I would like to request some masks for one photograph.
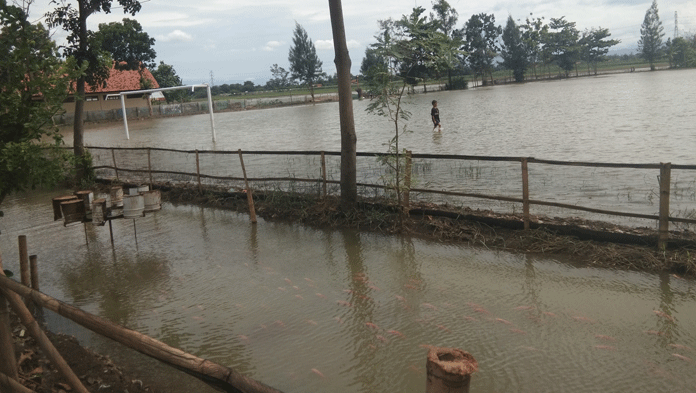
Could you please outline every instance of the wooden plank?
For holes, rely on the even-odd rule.
[[[135,350],[194,376],[211,385],[224,391],[238,393],[283,393],[260,382],[244,376],[233,369],[223,366],[172,347],[155,339],[88,313],[42,293],[23,286],[15,281],[0,275],[0,287],[13,291],[60,315],[65,317],[84,327]]]

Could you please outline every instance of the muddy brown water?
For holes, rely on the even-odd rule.
[[[428,345],[456,347],[472,353],[480,366],[471,383],[471,392],[519,391],[524,392],[666,391],[691,392],[696,386],[696,291],[696,282],[673,276],[577,267],[572,262],[433,242],[416,239],[350,231],[309,229],[298,225],[263,221],[253,226],[245,215],[223,210],[165,203],[161,211],[136,220],[114,220],[115,246],[111,246],[108,227],[65,226],[52,220],[50,199],[55,192],[12,196],[4,205],[0,242],[5,268],[17,270],[17,235],[26,234],[31,254],[38,254],[43,292],[196,355],[223,364],[286,392],[422,392],[425,388],[425,362]],[[82,342],[132,368],[144,382],[164,385],[172,392],[213,391],[188,377],[170,370],[50,314],[47,319],[51,329],[76,335]]]
[[[354,231],[312,229],[292,224],[263,221],[253,226],[245,215],[223,210],[165,203],[161,212],[135,220],[114,220],[115,246],[111,245],[108,227],[65,226],[52,220],[50,199],[61,191],[15,194],[2,203],[5,217],[0,220],[0,248],[6,269],[17,270],[17,235],[27,235],[30,251],[39,258],[43,292],[199,356],[237,369],[246,375],[287,392],[423,392],[424,388],[427,345],[458,347],[472,353],[480,366],[471,384],[471,392],[537,392],[654,391],[694,392],[696,383],[696,282],[674,276],[579,267],[568,261]],[[404,140],[406,148],[429,153],[535,156],[539,158],[628,162],[668,161],[692,164],[694,111],[694,88],[681,88],[695,80],[695,70],[674,72],[646,73],[431,94],[413,97],[414,117]],[[86,144],[211,149],[339,149],[337,106],[323,105],[221,114],[217,117],[218,143],[212,147],[205,116],[131,122],[131,141],[124,140],[122,125],[98,125],[87,132]],[[204,385],[90,333],[50,313],[46,318],[51,329],[76,335],[84,343],[133,368],[146,384],[155,382],[173,392],[214,391]],[[363,102],[355,102],[359,151],[382,151],[391,134],[388,122],[362,113]],[[427,115],[432,98],[439,100],[444,126],[442,134],[432,134]]]

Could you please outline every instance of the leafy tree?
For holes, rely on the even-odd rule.
[[[523,25],[520,26],[522,39],[524,41],[524,45],[527,51],[528,62],[532,67],[535,80],[538,76],[536,68],[539,63],[543,63],[542,49],[543,39],[548,33],[548,25],[543,22],[544,17],[536,18],[530,18],[528,17]],[[531,17],[533,14],[529,13]]]
[[[112,61],[106,52],[96,45],[92,39],[94,33],[87,29],[87,18],[97,12],[111,13],[112,0],[77,0],[77,10],[64,0],[51,0],[51,4],[59,5],[55,10],[45,15],[48,26],[52,28],[60,26],[68,33],[67,40],[68,44],[63,48],[63,56],[75,58],[75,68],[82,71],[76,82],[76,94],[74,124],[74,138],[73,145],[75,156],[80,157],[85,156],[84,143],[84,99],[86,82],[94,87],[104,84],[109,77]],[[134,16],[141,8],[140,2],[136,0],[117,0],[124,12]],[[77,177],[82,177],[87,168],[82,168]]]
[[[288,58],[290,65],[290,70],[292,78],[299,81],[304,84],[309,88],[312,99],[314,102],[314,82],[322,73],[322,63],[319,59],[316,53],[316,49],[312,41],[308,36],[306,31],[300,24],[296,22],[296,27],[294,31],[293,44],[290,49]]]
[[[611,36],[608,29],[599,27],[598,29],[592,28],[589,32],[585,31],[579,42],[584,58],[588,65],[588,69],[592,66],[594,70],[594,74],[597,75],[597,66],[598,62],[605,60],[610,47],[616,45],[621,42],[618,40],[607,40],[607,38]]]
[[[696,35],[689,38],[681,37],[677,37],[673,40],[667,42],[668,53],[671,67],[677,68],[696,67]]]
[[[378,54],[376,49],[371,47],[367,47],[365,52],[365,56],[361,62],[360,73],[364,81],[368,83],[371,78],[370,71],[377,67],[386,67],[386,61],[384,57]]]
[[[0,101],[0,203],[11,192],[41,185],[51,185],[62,179],[68,157],[61,148],[62,138],[52,121],[53,116],[62,112],[62,103],[67,96],[71,69],[69,65],[61,63],[54,43],[45,28],[41,24],[33,25],[27,19],[27,14],[23,9],[0,0],[0,54]]]
[[[638,49],[641,53],[643,58],[650,63],[651,70],[655,70],[654,62],[659,58],[662,47],[662,39],[665,35],[663,27],[658,14],[657,1],[653,0],[652,4],[646,12],[645,17],[640,30],[641,36],[638,42]]]
[[[436,35],[436,23],[428,20],[424,14],[426,10],[422,7],[414,7],[411,14],[407,16],[403,14],[402,18],[394,23],[394,28],[397,29],[397,34],[402,38],[399,44],[399,50],[402,56],[399,60],[399,72],[409,85],[414,85],[426,79],[435,68],[436,63],[433,61],[436,55],[436,42],[434,38]]]
[[[274,64],[270,69],[273,76],[273,78],[267,82],[266,86],[270,89],[284,89],[289,87],[290,83],[288,77],[290,73],[283,68],[278,66],[278,64]]]
[[[503,65],[507,68],[513,71],[514,77],[517,82],[524,82],[524,74],[528,64],[528,56],[521,33],[519,28],[510,15],[502,34],[503,46],[501,55],[503,59]]]
[[[468,63],[475,73],[481,76],[482,81],[486,73],[489,74],[492,82],[493,61],[496,56],[499,49],[497,42],[502,30],[500,26],[495,26],[495,16],[491,14],[480,13],[472,16],[465,24],[464,31],[465,44],[464,48],[468,53]]]
[[[574,67],[580,55],[579,38],[579,32],[575,27],[576,23],[572,22],[566,21],[564,16],[560,18],[552,18],[549,27],[549,41],[551,54],[553,59],[560,68],[565,71],[566,78]]]
[[[99,24],[99,28],[94,37],[94,46],[99,47],[109,52],[112,58],[115,62],[115,68],[119,70],[137,70],[142,71],[143,68],[155,68],[155,63],[156,53],[153,47],[155,39],[149,37],[148,33],[142,31],[142,27],[138,21],[126,18],[124,18],[123,23],[117,22],[106,23]]]
[[[161,88],[182,86],[183,84],[181,78],[176,73],[173,66],[166,64],[162,60],[157,68],[151,72],[153,76]],[[189,95],[187,91],[183,89],[178,90],[162,91],[167,103],[174,102],[185,102],[189,100]]]
[[[460,32],[455,28],[458,18],[458,12],[445,0],[435,0],[432,5],[435,14],[430,14],[431,21],[435,22],[435,26],[443,35],[443,39],[439,48],[444,52],[442,57],[444,61],[442,65],[447,72],[448,78],[448,86],[452,88],[452,77],[453,69],[461,63],[462,59],[456,55],[461,54],[459,50],[463,45],[463,41]]]

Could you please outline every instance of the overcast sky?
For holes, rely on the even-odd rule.
[[[122,9],[114,7],[111,14],[98,13],[88,18],[88,28],[98,30],[98,24],[119,21],[126,17],[137,19],[147,33],[156,40],[157,61],[172,65],[185,84],[210,82],[212,77],[214,84],[237,83],[250,80],[257,84],[264,84],[271,76],[269,69],[275,63],[284,68],[289,69],[288,54],[296,21],[303,26],[314,43],[326,74],[336,73],[328,0],[145,0],[139,13],[134,16],[124,15]],[[450,0],[449,4],[458,12],[458,29],[475,13],[495,14],[496,24],[504,26],[509,15],[522,21],[532,12],[535,17],[556,18],[565,16],[567,21],[576,22],[576,28],[581,31],[595,27],[608,28],[613,38],[622,42],[613,49],[635,51],[645,13],[653,0]],[[398,19],[418,5],[432,12],[432,0],[342,0],[347,38],[353,74],[357,74],[367,46],[373,43],[379,20],[389,18]],[[658,0],[658,10],[665,32],[665,40],[674,34],[676,10],[680,33],[696,33],[696,0]],[[48,0],[35,0],[30,9],[31,20],[37,20],[56,6]],[[57,42],[62,43],[66,34],[56,30],[53,35]],[[65,0],[75,6],[77,1]]]

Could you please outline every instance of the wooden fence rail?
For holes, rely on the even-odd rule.
[[[696,224],[696,219],[671,217],[669,211],[671,169],[688,170],[696,170],[696,165],[673,165],[669,163],[607,163],[572,161],[546,160],[529,157],[487,156],[428,154],[416,154],[409,152],[409,163],[412,159],[455,160],[504,162],[520,162],[522,188],[519,197],[419,188],[409,188],[410,193],[434,194],[493,200],[523,204],[524,227],[528,230],[531,215],[529,206],[536,205],[608,215],[654,220],[659,223],[658,247],[664,248],[667,244],[669,231],[669,221],[687,224]],[[529,180],[529,165],[542,165],[601,168],[659,169],[660,199],[659,215],[654,215],[615,211],[548,201],[530,199]],[[185,150],[158,148],[88,147],[93,150],[110,150],[114,166],[105,165],[95,166],[95,169],[106,169],[113,170],[117,179],[120,173],[147,173],[152,184],[152,174],[164,174],[186,176],[196,179],[199,189],[202,189],[201,179],[225,181],[270,182],[299,182],[321,184],[323,189],[322,195],[327,195],[326,184],[339,184],[338,181],[326,179],[326,156],[340,156],[341,152],[313,151],[276,151],[256,150],[243,152],[247,155],[319,156],[321,165],[319,169],[320,178],[276,177],[259,177],[219,176],[201,173],[199,160],[201,155],[238,155],[242,160],[242,151]],[[172,152],[182,154],[196,154],[196,172],[153,170],[150,156],[152,151]],[[115,151],[147,151],[148,168],[128,169],[116,166]],[[389,153],[357,152],[357,157],[384,157]],[[383,185],[361,183],[357,186],[381,189],[388,189]]]

